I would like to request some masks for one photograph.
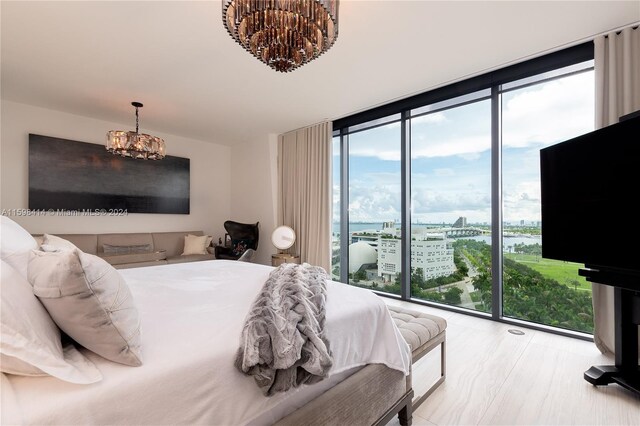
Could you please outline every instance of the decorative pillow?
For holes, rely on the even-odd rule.
[[[47,245],[52,246],[58,249],[66,250],[70,250],[79,249],[74,244],[67,240],[54,235],[44,234],[43,239],[42,245]]]
[[[103,244],[104,255],[110,256],[115,255],[133,254],[146,253],[150,253],[152,248],[150,244],[128,245],[117,245]]]
[[[1,307],[0,370],[5,373],[30,376],[43,376],[50,375],[72,383],[83,384],[94,383],[102,380],[102,375],[92,362],[87,359],[71,344],[63,348],[61,342],[61,336],[58,328],[42,305],[34,295],[31,287],[25,278],[6,262],[1,261]]]
[[[111,265],[118,265],[134,263],[147,262],[158,261],[166,259],[166,251],[162,250],[162,251],[146,253],[105,256],[101,257]]]
[[[233,255],[238,256],[242,255],[250,246],[252,244],[253,240],[249,239],[232,239],[232,251]]]
[[[27,277],[27,269],[29,258],[29,254],[31,250],[37,248],[37,242],[25,229],[9,218],[5,216],[0,216],[0,258],[10,265],[25,278]]]
[[[81,345],[109,360],[132,366],[141,366],[140,320],[139,316],[127,284],[117,271],[103,259],[76,249],[72,251],[61,250],[56,252],[46,252],[33,250],[29,263],[29,280],[33,286],[33,290],[60,329]]]
[[[182,255],[201,254],[207,254],[206,247],[210,244],[212,240],[212,236],[197,236],[189,234],[185,236],[185,242],[184,249]]]

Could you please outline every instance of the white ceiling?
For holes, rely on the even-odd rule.
[[[640,1],[501,1],[497,2],[407,1],[340,1],[339,37],[330,51],[292,73],[280,74],[255,59],[232,40],[222,25],[220,1],[112,1],[38,2],[1,0],[1,95],[5,99],[133,126],[133,99],[146,104],[141,111],[141,128],[229,145],[264,138],[267,133],[280,133],[328,119],[334,119],[492,69],[582,41],[597,34],[640,21]]]

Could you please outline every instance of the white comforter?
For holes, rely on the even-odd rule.
[[[51,377],[39,378],[2,375],[2,424],[18,423],[31,424],[213,424],[221,425],[270,424],[316,396],[336,380],[323,382],[265,398],[252,378],[242,374],[232,366],[244,320],[251,304],[272,268],[260,265],[231,261],[209,261],[131,269],[120,271],[130,287],[142,318],[142,341],[144,366],[130,367],[107,361],[94,354],[84,351],[103,373],[104,380],[92,385],[74,385]],[[380,363],[409,374],[410,351],[391,319],[382,300],[371,292],[330,281],[328,285],[326,332],[333,352],[334,364],[330,376],[341,378],[355,367],[371,363]]]

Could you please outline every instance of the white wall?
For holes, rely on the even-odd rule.
[[[250,223],[260,222],[260,238],[255,263],[271,265],[271,255],[276,251],[271,242],[271,234],[276,225],[277,199],[277,134],[267,135],[262,139],[248,143],[235,145],[232,149],[231,162],[232,177],[231,188],[231,219],[239,222]]]
[[[190,215],[144,214],[129,214],[125,216],[81,216],[77,217],[53,216],[24,217],[10,216],[31,233],[91,233],[201,230],[217,239],[224,235],[223,223],[231,215],[231,147],[155,132],[151,129],[144,129],[145,133],[149,133],[166,139],[168,155],[190,158]],[[3,100],[1,104],[0,175],[0,208],[6,213],[11,213],[11,209],[28,209],[28,134],[32,133],[98,144],[103,144],[107,130],[130,129],[133,123],[113,123]]]

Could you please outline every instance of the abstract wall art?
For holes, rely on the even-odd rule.
[[[190,160],[186,158],[167,156],[160,161],[138,160],[112,155],[101,145],[45,136],[29,134],[29,210],[116,210],[136,213],[190,214]]]

